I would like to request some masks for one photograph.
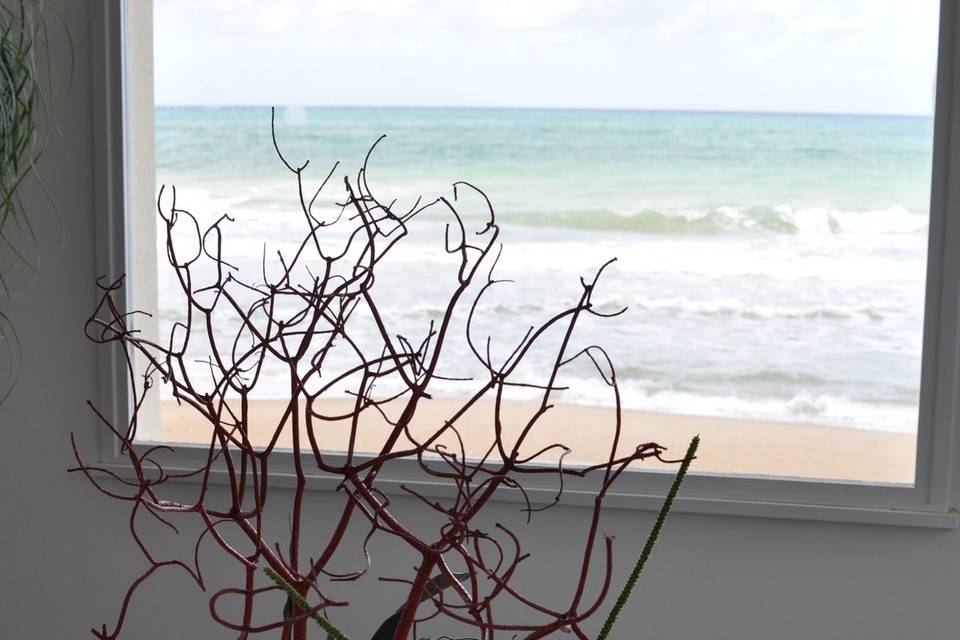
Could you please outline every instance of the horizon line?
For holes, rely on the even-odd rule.
[[[279,108],[330,109],[361,109],[414,110],[418,109],[451,110],[531,111],[581,111],[659,113],[689,113],[747,115],[822,116],[886,117],[931,118],[935,114],[918,112],[908,113],[836,111],[797,111],[750,109],[714,109],[659,107],[590,107],[560,106],[519,106],[497,105],[480,106],[458,105],[401,105],[329,104],[247,104],[233,103],[229,104],[177,103],[156,103],[154,108],[219,108],[232,109]]]

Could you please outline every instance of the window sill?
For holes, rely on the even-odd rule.
[[[960,516],[955,509],[941,510],[933,508],[899,507],[868,505],[835,505],[742,498],[686,496],[680,495],[674,503],[673,512],[694,514],[799,521],[876,525],[941,530],[960,529]],[[412,487],[423,496],[441,498],[451,495],[449,485],[433,479],[405,478],[380,474],[376,485],[388,494],[402,486]],[[608,493],[604,501],[605,509],[648,511],[656,511],[662,506],[664,492],[656,494],[620,491]],[[564,489],[562,506],[592,506],[595,494],[588,488],[568,487]],[[308,490],[333,492],[341,481],[340,477],[318,473],[309,476]],[[542,505],[553,501],[557,489],[545,487],[525,487],[526,495],[533,505]],[[296,477],[292,471],[274,468],[270,473],[271,488],[294,488]],[[121,458],[114,458],[102,466],[129,480],[134,477],[132,467],[123,463]],[[493,502],[522,504],[524,498],[517,492],[505,488],[494,495]],[[210,472],[210,484],[224,486],[229,484],[228,474],[220,468]],[[182,459],[164,467],[167,472],[188,471],[196,466],[184,463]],[[197,477],[170,481],[187,484],[199,484]],[[699,477],[698,481],[709,481],[710,477]],[[395,495],[406,495],[398,490]]]

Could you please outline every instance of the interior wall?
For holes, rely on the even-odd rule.
[[[11,279],[24,359],[15,393],[0,409],[0,547],[3,551],[0,585],[0,639],[88,638],[91,626],[114,621],[125,585],[145,566],[126,531],[127,505],[105,499],[68,468],[73,464],[69,434],[76,430],[81,448],[94,456],[94,419],[84,402],[97,396],[95,347],[83,338],[82,324],[95,305],[96,281],[94,218],[90,19],[99,1],[65,0],[57,5],[74,37],[76,67],[71,87],[60,74],[51,106],[55,124],[39,169],[61,213],[53,213],[35,184],[28,185],[25,200],[36,230],[39,273],[19,267]],[[617,638],[806,640],[829,638],[888,640],[907,638],[954,639],[960,636],[956,615],[960,586],[960,532],[896,527],[678,514],[669,519],[664,535],[615,634]],[[177,572],[160,571],[132,602],[125,637],[145,640],[235,637],[209,621],[207,598]],[[570,593],[586,510],[565,507],[540,515],[524,533],[537,555],[519,582],[548,601],[560,602]],[[371,579],[350,592],[357,606],[335,618],[355,638],[369,637],[378,622],[398,606],[397,588]],[[620,562],[615,582],[620,585],[653,520],[650,512],[620,510],[608,512],[603,529],[615,535]],[[378,541],[371,550],[379,572],[396,575],[412,567],[416,559],[394,551],[388,541]],[[212,586],[240,577],[236,565],[221,555],[207,553],[202,563]],[[311,521],[321,532],[328,524],[324,513],[337,497],[312,493]],[[497,503],[489,518],[517,521],[517,504]],[[283,531],[289,515],[272,511],[266,526]],[[397,504],[414,515],[423,512],[420,506],[396,497]],[[58,72],[67,66],[64,47],[54,49]],[[174,498],[188,499],[193,488],[183,484]],[[159,547],[165,553],[186,553],[182,546]]]

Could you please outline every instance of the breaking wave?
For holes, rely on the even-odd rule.
[[[829,207],[794,207],[787,204],[771,207],[743,207],[723,206],[706,209],[681,209],[671,210],[645,209],[633,211],[594,210],[506,213],[502,215],[503,221],[530,226],[672,235],[714,235],[747,232],[759,232],[779,234],[815,233],[822,234],[856,233],[861,234],[892,234],[924,232],[927,228],[927,216],[898,206],[858,211],[837,209]]]

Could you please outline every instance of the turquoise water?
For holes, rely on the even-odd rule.
[[[342,161],[337,174],[354,174],[369,146],[381,134],[388,134],[371,161],[369,180],[383,200],[450,195],[450,183],[464,179],[485,189],[497,210],[505,246],[499,274],[518,282],[492,296],[477,326],[492,335],[520,337],[527,326],[577,295],[578,281],[612,256],[619,259],[597,294],[608,309],[623,304],[631,310],[618,320],[584,324],[581,343],[605,343],[618,366],[626,406],[678,412],[796,420],[910,432],[916,425],[932,134],[930,118],[914,117],[559,110],[293,108],[278,110],[278,135],[283,151],[294,165],[311,158],[312,179],[321,180],[335,160]],[[177,184],[180,206],[207,217],[230,211],[238,220],[226,245],[258,272],[264,243],[272,249],[290,245],[298,218],[295,186],[273,153],[268,108],[157,108],[157,183]],[[397,258],[398,273],[384,275],[380,296],[394,321],[416,335],[440,309],[435,275],[449,262],[431,231],[439,222],[428,215]],[[569,370],[566,401],[606,404],[609,391],[585,368]],[[167,324],[179,316],[171,277],[161,279],[161,317]],[[465,349],[449,361],[449,373],[471,370]],[[535,380],[547,357],[535,354],[525,374]],[[327,208],[342,195],[342,180],[331,183]],[[473,205],[467,216],[479,220],[481,208]]]

